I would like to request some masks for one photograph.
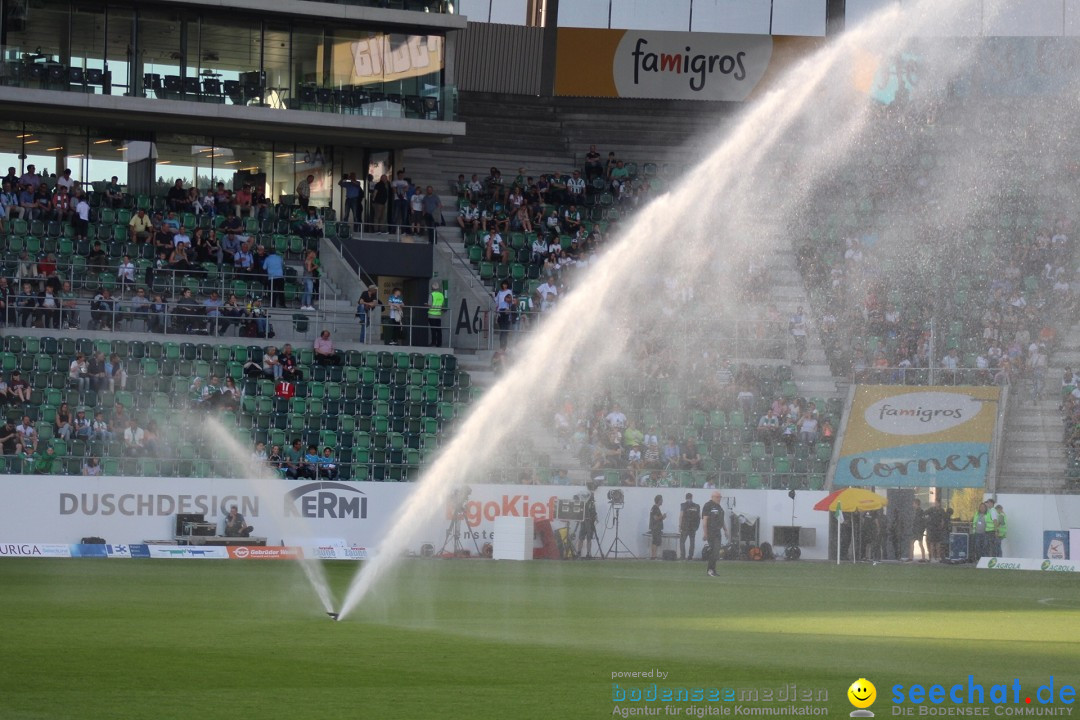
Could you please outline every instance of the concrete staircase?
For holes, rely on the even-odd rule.
[[[491,166],[498,167],[505,178],[512,179],[522,166],[528,175],[557,172],[562,173],[583,165],[589,146],[595,143],[603,157],[613,150],[618,157],[641,164],[651,162],[667,166],[673,176],[697,157],[706,138],[719,132],[734,108],[732,104],[666,101],[609,102],[603,99],[546,98],[475,93],[462,93],[459,117],[467,124],[467,135],[448,144],[405,150],[404,169],[415,182],[434,185],[439,192],[447,192],[449,182],[463,172],[467,178],[474,172],[483,178]]]
[[[1050,359],[1046,388],[1041,401],[1033,402],[1029,382],[1013,386],[1004,431],[1004,443],[1001,465],[997,481],[997,492],[1062,493],[1069,491],[1066,477],[1067,455],[1063,437],[1062,415],[1058,408],[1060,403],[1060,380],[1066,367],[1080,367],[1080,322],[1071,327]]]

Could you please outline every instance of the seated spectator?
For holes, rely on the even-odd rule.
[[[295,231],[297,235],[306,238],[322,238],[324,227],[322,218],[318,214],[317,209],[313,207],[308,207],[305,219],[295,225]]]
[[[236,273],[249,274],[254,270],[254,257],[249,243],[243,242],[233,256],[233,263]]]
[[[129,455],[136,456],[143,455],[146,449],[145,444],[145,431],[139,427],[135,418],[128,419],[128,427],[124,430],[122,438],[125,453]]]
[[[115,209],[122,207],[125,197],[124,193],[117,176],[113,176],[105,185],[103,192],[103,204],[108,207]]]
[[[516,231],[521,231],[527,233],[533,232],[533,225],[529,214],[529,210],[527,206],[522,206],[515,209],[511,217],[511,230]]]
[[[117,280],[122,289],[135,284],[136,280],[135,276],[136,268],[134,264],[131,260],[130,256],[124,255],[121,262],[118,267],[117,272]]]
[[[305,461],[305,456],[301,446],[301,440],[297,438],[293,440],[291,446],[285,450],[283,455],[284,459],[283,466],[285,470],[285,476],[289,479],[298,479],[302,478],[311,479],[315,479],[315,474],[312,468],[309,467]]]
[[[491,227],[488,235],[485,240],[485,257],[488,262],[504,262],[504,251],[503,240],[500,234],[497,232],[495,227]]]
[[[188,334],[199,332],[205,332],[205,311],[203,307],[194,297],[190,288],[184,288],[180,297],[174,306],[173,312],[176,331]]]
[[[466,197],[471,201],[478,201],[484,197],[484,185],[480,180],[477,174],[474,173],[467,184],[466,189]]]
[[[548,245],[542,234],[537,233],[533,238],[531,248],[531,260],[532,264],[540,264],[547,258],[548,252]]]
[[[129,319],[136,319],[142,321],[145,327],[149,328],[149,321],[150,301],[147,297],[145,288],[139,287],[132,296],[129,302]]]
[[[86,458],[81,467],[81,474],[84,476],[102,476],[102,467],[98,458],[94,456],[91,456]]]
[[[109,423],[105,420],[103,411],[97,410],[91,423],[91,432],[90,439],[94,441],[110,441],[114,438],[114,434],[109,430]]]
[[[697,444],[692,441],[688,441],[685,449],[683,453],[683,468],[689,470],[697,470],[701,469],[703,460],[697,448]]]
[[[667,444],[662,448],[661,459],[665,470],[677,469],[681,463],[682,459],[682,454],[678,445],[674,437],[669,437]]]
[[[218,182],[213,194],[215,211],[217,215],[228,215],[234,203],[232,191],[226,188],[223,182]]]
[[[133,243],[145,243],[152,241],[152,234],[153,224],[151,219],[143,208],[139,208],[129,221],[129,240]]]
[[[812,412],[808,411],[801,416],[799,423],[799,439],[801,443],[808,444],[816,443],[818,435],[818,419]]]
[[[29,383],[22,378],[21,371],[17,370],[12,370],[8,384],[8,390],[13,402],[18,403],[30,403],[30,390]]]
[[[64,402],[56,410],[54,421],[54,436],[60,438],[65,441],[70,441],[73,431],[72,420],[73,420],[68,403]]]
[[[220,387],[217,408],[228,411],[235,411],[239,408],[242,394],[232,377],[228,377],[225,381],[224,385]]]
[[[759,441],[770,444],[776,440],[779,434],[780,426],[780,420],[771,407],[770,407],[766,414],[760,418],[757,426],[756,433]]]
[[[293,352],[291,344],[285,344],[279,358],[279,362],[281,369],[281,377],[286,380],[292,382],[298,382],[303,380],[303,375],[299,367],[297,359]]]
[[[205,314],[209,321],[209,331],[215,336],[219,334],[219,328],[222,315],[222,309],[224,304],[216,291],[211,291],[208,298],[202,303]]]
[[[208,408],[213,404],[211,400],[209,391],[203,379],[199,377],[195,377],[189,387],[188,396],[190,408]]]
[[[149,307],[148,315],[149,327],[149,332],[164,333],[166,328],[167,305],[165,302],[161,293],[155,293]]]
[[[584,178],[582,178],[580,172],[575,170],[571,178],[567,183],[566,196],[566,201],[572,205],[583,204],[585,199],[586,183]]]
[[[178,212],[183,212],[189,208],[188,201],[189,193],[183,186],[183,179],[177,179],[174,184],[168,191],[166,195],[166,201],[169,209]]]
[[[463,235],[469,231],[477,232],[480,227],[480,218],[481,212],[474,198],[468,205],[460,211],[457,222],[462,231]]]
[[[341,360],[337,353],[334,349],[329,330],[323,330],[319,337],[315,340],[313,346],[315,363],[323,365],[340,365]]]
[[[270,345],[263,354],[261,372],[268,378],[276,381],[282,378],[283,374],[283,368],[276,347]]]
[[[21,447],[20,436],[12,419],[8,418],[0,429],[0,451],[6,456],[10,456],[15,454],[18,447]]]
[[[280,445],[273,445],[266,458],[266,466],[273,472],[280,477],[284,477],[284,456]]]
[[[89,388],[90,379],[89,376],[89,364],[86,359],[84,354],[80,352],[70,364],[69,369],[69,386],[79,389],[80,397],[84,397]]]
[[[20,437],[18,441],[31,452],[36,447],[38,435],[35,422],[27,415],[24,415],[20,423],[15,427]]]
[[[338,476],[337,460],[334,459],[334,448],[330,447],[325,447],[319,459],[319,477],[329,480],[336,480]]]
[[[100,288],[90,303],[91,315],[91,329],[104,330],[113,330],[115,318],[115,303],[108,288]]]
[[[86,417],[86,411],[80,408],[76,413],[74,420],[72,422],[72,433],[75,438],[86,441],[90,440],[92,432],[91,427],[91,422],[90,418]]]
[[[23,282],[21,286],[21,291],[15,298],[18,316],[18,325],[23,328],[36,326],[37,322],[38,298],[29,282]]]
[[[51,445],[47,444],[38,449],[33,461],[33,473],[39,475],[53,474],[56,470],[55,463],[56,459],[55,450]]]

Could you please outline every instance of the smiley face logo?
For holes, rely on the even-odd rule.
[[[854,707],[860,709],[864,709],[870,707],[874,702],[876,698],[876,688],[871,682],[864,678],[860,678],[853,683],[848,689],[847,695],[849,700]]]

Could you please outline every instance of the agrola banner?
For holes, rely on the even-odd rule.
[[[937,487],[980,487],[985,485],[999,407],[1000,391],[998,387],[907,387],[858,385],[855,391],[834,473],[833,484],[842,486]]]

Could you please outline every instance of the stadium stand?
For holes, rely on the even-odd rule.
[[[7,394],[13,391],[12,374],[16,372],[27,385],[26,400],[9,396],[5,414],[15,427],[26,417],[34,424],[34,449],[5,442],[3,464],[6,473],[51,472],[80,475],[87,457],[99,460],[102,474],[161,476],[232,477],[244,473],[219,445],[202,441],[196,427],[205,413],[213,413],[245,449],[262,443],[268,456],[298,438],[304,447],[330,448],[341,479],[413,480],[473,396],[468,373],[459,369],[453,354],[358,351],[337,351],[340,365],[317,364],[311,348],[296,349],[292,389],[280,387],[264,358],[271,346],[141,341],[6,335],[0,359]],[[68,370],[76,356],[112,358],[102,378],[91,367],[88,381],[82,385]],[[126,420],[133,419],[144,434],[142,450],[130,448],[123,435]],[[83,411],[88,424],[76,427],[76,414]],[[94,419],[104,420],[108,427],[94,427]],[[49,461],[41,459],[52,449]]]

